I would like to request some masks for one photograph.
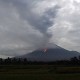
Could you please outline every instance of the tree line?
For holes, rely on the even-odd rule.
[[[28,61],[27,58],[9,58],[9,57],[5,59],[1,58],[0,59],[0,65],[12,65],[10,64],[15,65],[16,64],[17,65],[21,65],[34,64],[47,64],[51,65],[49,64],[60,65],[80,65],[80,56],[78,57],[74,57],[68,60],[60,60],[48,62],[38,61]]]

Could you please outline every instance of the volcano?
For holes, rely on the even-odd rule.
[[[33,51],[33,52],[20,56],[20,58],[26,58],[31,61],[49,61],[62,60],[68,60],[73,57],[78,57],[80,54],[79,52],[75,51],[70,51],[60,47],[56,45],[57,46],[52,48],[50,47],[46,48]]]

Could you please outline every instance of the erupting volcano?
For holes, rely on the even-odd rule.
[[[27,58],[27,60],[32,61],[49,61],[62,60],[67,60],[71,58],[76,56],[77,58],[80,54],[80,53],[75,51],[70,51],[63,48],[54,44],[53,46],[51,43],[49,47],[46,47],[42,49],[38,49],[24,55],[19,56],[18,58]]]

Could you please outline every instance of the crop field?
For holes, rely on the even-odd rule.
[[[79,66],[77,67],[64,66],[60,66],[48,65],[1,65],[0,68],[0,80],[80,80],[80,67]]]

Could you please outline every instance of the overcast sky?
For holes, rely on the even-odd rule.
[[[27,50],[24,52],[28,52],[37,49],[42,48],[48,46],[49,43],[56,44],[66,49],[79,51],[80,53],[80,0],[0,0],[0,48],[1,52],[3,50]],[[13,56],[20,54],[24,54],[21,51],[17,53],[13,51],[12,53],[0,53],[0,55]]]

